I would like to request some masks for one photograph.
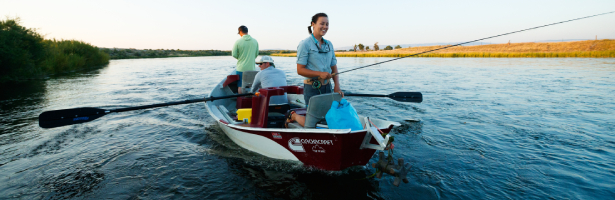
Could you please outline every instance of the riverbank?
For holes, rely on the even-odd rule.
[[[179,57],[186,57],[209,56],[220,56],[231,55],[231,51],[211,50],[191,50],[169,49],[136,49],[132,48],[128,49],[110,48],[101,48],[102,52],[109,54],[110,59],[124,59],[147,58],[156,58]]]
[[[109,55],[100,51],[97,47],[83,41],[46,39],[34,29],[27,28],[19,25],[19,18],[15,19],[8,19],[0,21],[0,83],[9,82],[19,82],[34,79],[40,79],[52,75],[81,70],[104,65],[109,63]]]
[[[229,56],[233,53],[231,51],[219,50],[192,50],[170,49],[137,49],[131,48],[127,49],[113,48],[100,48],[102,52],[107,53],[110,57],[110,59],[127,59],[150,58],[157,58],[180,57],[189,57],[212,56]],[[291,53],[294,51],[283,50],[285,51],[275,50],[261,50],[258,55],[269,55],[275,53]]]
[[[591,57],[595,58],[608,57],[615,57],[615,40],[611,39],[605,39],[603,40],[594,40],[567,42],[533,43],[515,43],[479,45],[471,46],[459,46],[437,51],[433,53],[421,54],[417,57]],[[439,46],[430,46],[414,47],[391,50],[369,51],[345,52],[335,52],[336,57],[401,57],[435,49],[445,47],[443,44]],[[272,54],[272,56],[291,57],[296,57],[296,53],[288,53],[284,54]]]

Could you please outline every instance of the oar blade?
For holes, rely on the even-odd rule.
[[[94,120],[105,115],[106,110],[97,108],[85,107],[77,108],[60,110],[48,111],[44,112],[39,115],[39,126],[42,128],[51,128],[82,123],[89,122]]]
[[[398,92],[388,95],[388,97],[394,100],[404,102],[408,102],[421,103],[423,99],[422,94],[423,93],[417,92]]]

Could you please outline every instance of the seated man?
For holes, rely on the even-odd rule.
[[[251,92],[254,93],[258,91],[258,89],[263,88],[272,87],[287,86],[286,78],[285,73],[281,70],[275,68],[273,59],[269,56],[262,56],[260,60],[255,63],[260,67],[261,71],[256,74],[254,81],[252,85]],[[270,99],[270,104],[274,105],[277,104],[288,104],[288,99],[286,93],[284,95],[272,96]]]

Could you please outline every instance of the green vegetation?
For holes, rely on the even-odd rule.
[[[399,45],[395,46],[395,49],[399,49],[403,48]]]
[[[130,48],[131,49],[105,48],[101,48],[101,51],[109,54],[111,59],[124,59],[147,58],[155,58],[178,57],[186,57],[209,56],[230,56],[232,51],[212,50],[196,50],[164,49],[147,49],[141,50]],[[297,51],[283,50],[263,50],[259,51],[259,55],[270,55],[276,53],[280,54],[285,53],[292,53]]]
[[[275,54],[292,53],[296,53],[296,50],[260,50],[259,53],[259,55],[270,55]]]
[[[146,58],[154,58],[177,57],[183,57],[206,56],[226,56],[231,55],[231,51],[209,50],[194,50],[166,49],[168,50],[160,49],[155,50],[153,49],[149,49],[139,50],[135,49],[101,48],[101,51],[109,54],[111,59],[123,59]]]
[[[47,75],[71,71],[79,70],[95,66],[100,66],[109,62],[109,55],[102,52],[96,47],[82,41],[68,40],[46,40],[38,33],[33,29],[29,29],[19,25],[19,18],[15,19],[8,19],[0,21],[0,82],[13,81],[19,81],[42,77]]]
[[[392,49],[394,48],[389,45],[388,45],[383,49],[386,50],[394,50]]]
[[[377,41],[374,45],[374,50],[377,51],[379,50],[378,42]]]

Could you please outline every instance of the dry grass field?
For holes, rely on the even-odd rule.
[[[601,40],[594,40],[567,42],[533,43],[534,42],[526,43],[495,44],[468,46],[459,46],[420,55],[417,57],[615,57],[615,40],[611,39],[605,39]],[[369,51],[347,52],[336,52],[336,57],[402,57],[438,48],[445,46],[424,46],[422,47],[415,47],[392,50]],[[295,57],[295,53],[289,54],[272,54],[272,56],[278,56]]]

